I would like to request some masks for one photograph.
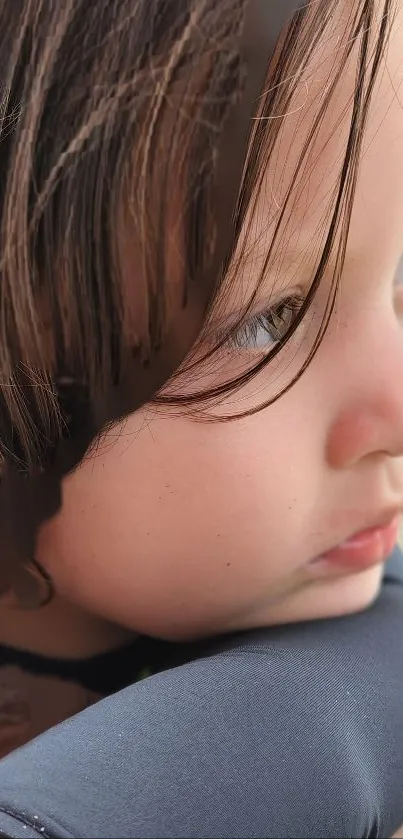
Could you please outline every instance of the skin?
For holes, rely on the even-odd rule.
[[[382,572],[381,563],[359,573],[352,568],[320,570],[312,560],[403,506],[403,367],[402,294],[394,280],[403,245],[403,111],[399,95],[403,78],[403,28],[400,8],[374,98],[365,140],[345,265],[332,321],[314,361],[292,389],[267,409],[245,419],[222,423],[205,423],[147,406],[107,435],[74,474],[64,481],[62,511],[39,535],[38,558],[51,575],[60,596],[95,615],[131,630],[173,639],[190,638],[234,629],[342,615],[366,608],[378,594]],[[258,309],[262,311],[295,286],[306,294],[321,242],[318,236],[346,139],[347,123],[343,115],[354,85],[353,64],[331,104],[304,171],[296,182],[292,218],[286,218],[285,245],[259,290]],[[268,166],[254,224],[255,248],[239,274],[234,289],[217,308],[211,329],[219,328],[220,317],[230,317],[252,293],[273,233],[273,207],[281,207],[332,64],[333,50],[343,32],[343,9],[332,38],[306,71],[284,124],[275,164]],[[300,368],[320,324],[331,278],[325,278],[317,301],[305,323],[279,358],[242,391],[214,410],[218,413],[245,410],[272,396]],[[217,357],[215,370],[200,368],[198,384],[208,384],[246,368],[258,350],[251,346],[225,348]]]

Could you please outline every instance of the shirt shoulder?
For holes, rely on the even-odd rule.
[[[352,719],[346,727],[345,709],[336,710],[341,695],[329,699],[311,677],[309,668],[298,666],[299,654],[247,645],[161,673],[104,701],[26,747],[0,764],[0,808],[17,813],[35,813],[51,836],[121,835],[135,837],[245,837],[370,836],[376,813],[374,809],[373,786],[367,770],[368,755]],[[60,833],[60,823],[67,827],[68,833]]]
[[[57,837],[93,836],[168,837],[296,837],[391,836],[403,822],[403,704],[400,697],[403,678],[403,590],[400,565],[387,571],[379,600],[366,612],[341,619],[263,630],[197,646],[186,662],[135,684],[90,708],[0,762],[0,828],[6,835],[20,837],[23,822],[31,832],[39,822],[42,834]]]

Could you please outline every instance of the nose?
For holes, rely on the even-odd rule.
[[[395,325],[395,329],[373,346],[371,354],[366,356],[364,363],[350,360],[349,367],[344,373],[349,383],[346,397],[331,426],[327,440],[327,459],[330,466],[337,469],[351,468],[361,460],[377,455],[395,458],[403,455],[403,331]]]

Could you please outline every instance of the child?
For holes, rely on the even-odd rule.
[[[403,115],[399,98],[402,46],[401,7],[395,0],[316,0],[296,13],[280,37],[255,106],[244,166],[238,167],[238,133],[227,134],[244,84],[239,49],[246,2],[238,0],[161,1],[152,18],[146,0],[109,2],[22,0],[0,7],[3,98],[1,209],[2,237],[1,346],[3,378],[0,436],[4,460],[2,524],[6,533],[0,628],[7,668],[7,707],[19,733],[14,743],[9,735],[5,750],[100,696],[142,676],[145,662],[154,670],[164,667],[166,647],[137,640],[137,635],[178,642],[254,628],[343,616],[367,609],[378,598],[385,561],[396,543],[403,495],[402,293],[393,280],[400,258],[403,230],[402,145]],[[35,691],[15,686],[22,669],[42,676],[72,679],[79,692],[61,712],[26,728]],[[63,476],[62,503],[56,515],[57,496],[37,513],[40,528],[33,556],[26,549],[36,487],[58,469]],[[219,205],[228,156],[232,174],[243,171],[229,241],[221,248],[221,236],[232,216]],[[115,660],[122,661],[109,685],[105,673]],[[43,609],[22,611],[34,599]],[[96,679],[81,679],[86,670],[96,671]]]

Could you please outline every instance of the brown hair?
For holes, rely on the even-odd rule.
[[[333,311],[344,260],[366,125],[375,84],[387,44],[395,7],[394,0],[354,0],[340,22],[340,0],[312,0],[294,18],[281,40],[275,60],[269,68],[265,92],[259,102],[244,170],[234,221],[233,246],[228,265],[224,289],[231,298],[231,287],[236,284],[244,262],[254,247],[254,229],[260,197],[265,185],[266,170],[280,143],[283,124],[292,108],[306,72],[309,79],[310,63],[319,47],[334,36],[335,18],[339,21],[339,41],[328,77],[324,73],[323,86],[325,93],[319,100],[303,148],[292,175],[283,202],[272,212],[277,221],[267,238],[267,252],[259,274],[254,280],[249,299],[238,317],[219,339],[205,352],[195,352],[174,376],[167,395],[158,393],[155,402],[190,409],[195,416],[220,422],[249,415],[270,405],[294,385],[315,356],[329,323]],[[355,85],[347,118],[346,142],[344,152],[334,172],[334,188],[323,216],[322,243],[312,277],[310,288],[284,336],[277,341],[271,351],[261,354],[257,362],[243,367],[239,375],[209,388],[188,387],[189,380],[197,383],[196,367],[214,358],[217,351],[240,329],[250,313],[259,288],[272,267],[278,264],[298,190],[302,192],[309,180],[312,163],[312,148],[319,136],[332,99],[343,85],[346,67],[350,72],[354,61]],[[278,356],[297,331],[313,303],[325,276],[330,274],[333,278],[321,325],[302,364],[287,384],[264,401],[255,400],[255,406],[228,414],[222,412],[210,414],[209,409],[219,403],[231,392],[239,391]],[[181,394],[180,381],[186,384],[185,392]],[[200,344],[209,332],[202,333]],[[238,248],[241,232],[242,242]]]
[[[226,106],[239,82],[239,65],[234,47],[247,0],[165,0],[155,5],[151,16],[149,0],[96,0],[66,0],[62,4],[47,0],[1,0],[0,11],[1,152],[0,177],[1,282],[0,287],[0,363],[3,376],[0,397],[0,451],[28,470],[44,464],[70,420],[61,395],[70,382],[81,382],[90,403],[100,382],[118,377],[123,342],[135,344],[146,358],[149,348],[161,344],[177,273],[178,287],[208,256],[214,206],[198,200],[211,175],[216,137],[225,116]],[[374,82],[386,40],[392,0],[384,0],[384,14],[379,18],[374,0],[354,0],[332,83],[315,119],[295,175],[302,167],[354,45],[359,42],[356,82],[348,141],[332,199],[324,247],[306,300],[284,340],[263,360],[234,380],[206,392],[155,394],[156,402],[195,409],[241,386],[269,361],[294,332],[312,302],[332,254],[336,253],[335,287],[346,243],[365,123]],[[222,277],[233,283],[242,253],[236,247],[246,219],[256,203],[268,159],[278,140],[282,119],[268,120],[269,114],[286,114],[301,74],[321,39],[328,33],[339,0],[317,0],[294,16],[270,68],[265,92],[258,103],[234,221],[232,243]],[[261,277],[273,258],[278,235],[292,199],[292,189],[282,207]],[[306,363],[317,349],[332,307],[332,293],[323,326]],[[197,203],[197,213],[186,212]]]

